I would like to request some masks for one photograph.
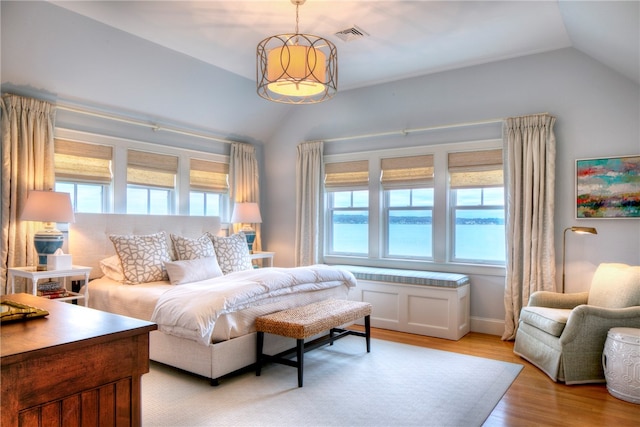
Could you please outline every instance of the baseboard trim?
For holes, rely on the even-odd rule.
[[[470,321],[471,321],[470,328],[472,332],[483,333],[493,335],[502,336],[504,332],[505,324],[504,320],[477,317],[471,316]]]

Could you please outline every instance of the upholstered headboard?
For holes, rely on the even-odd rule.
[[[170,233],[188,237],[198,237],[207,232],[218,234],[221,228],[220,217],[214,217],[170,215],[144,215],[76,213],[75,218],[75,223],[69,225],[69,237],[68,242],[69,252],[72,256],[73,264],[92,267],[91,278],[103,276],[99,264],[100,260],[115,254],[114,246],[108,236],[112,234],[122,235],[127,234],[148,234],[163,231],[167,232],[167,239]]]

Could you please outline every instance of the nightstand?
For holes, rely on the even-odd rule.
[[[88,300],[89,296],[88,289],[89,276],[91,271],[91,267],[78,266],[74,266],[70,269],[56,270],[39,270],[34,266],[28,267],[18,267],[8,268],[8,278],[11,288],[11,294],[15,293],[15,277],[22,277],[31,281],[32,285],[32,294],[37,296],[38,282],[44,279],[64,278],[63,287],[68,290],[67,279],[76,276],[84,276],[84,292],[80,293],[70,292],[71,296],[59,298],[55,298],[60,301],[69,301],[83,299],[84,305],[88,307]]]
[[[275,252],[258,251],[254,251],[254,252],[250,254],[250,258],[252,261],[256,260],[260,263],[257,267],[273,267],[273,260]]]

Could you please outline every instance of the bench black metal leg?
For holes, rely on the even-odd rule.
[[[304,353],[304,339],[297,339],[297,353],[298,375],[298,387],[303,387],[303,375]]]
[[[256,358],[256,376],[260,376],[261,374],[262,360],[262,355],[264,339],[264,332],[257,332]]]
[[[262,364],[267,360],[273,362],[287,365],[288,366],[297,367],[298,373],[298,387],[303,387],[304,363],[304,353],[327,344],[332,345],[333,342],[346,336],[353,335],[366,338],[366,349],[369,354],[371,350],[371,331],[370,315],[364,316],[365,332],[334,327],[329,329],[329,334],[306,343],[304,339],[300,339],[296,338],[296,346],[275,355],[269,355],[263,354],[264,336],[264,332],[257,331],[256,354],[256,376],[260,376]],[[296,353],[296,362],[291,357],[292,353]]]
[[[369,353],[370,351],[370,317],[371,316],[367,315],[364,320],[365,320],[365,335],[367,352]]]

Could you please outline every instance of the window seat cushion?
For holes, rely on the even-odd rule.
[[[396,269],[372,267],[348,265],[337,265],[335,266],[351,272],[357,279],[364,280],[407,284],[416,285],[424,285],[428,286],[457,288],[469,284],[469,277],[463,274],[435,272],[418,270],[402,269]]]

